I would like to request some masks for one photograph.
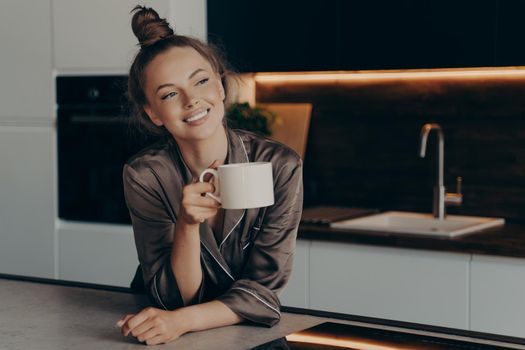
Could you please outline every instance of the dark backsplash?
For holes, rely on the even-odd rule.
[[[448,213],[504,217],[513,221],[525,221],[525,78],[464,78],[433,78],[342,81],[337,82],[315,81],[297,83],[275,82],[258,82],[256,88],[257,102],[311,102],[313,108],[304,166],[305,206],[322,204],[431,212],[433,187],[435,182],[436,137],[431,134],[425,159],[419,158],[419,138],[421,126],[428,122],[438,122],[443,128],[445,139],[445,184],[448,192],[456,191],[456,176],[463,177],[463,203],[461,207],[448,207]]]

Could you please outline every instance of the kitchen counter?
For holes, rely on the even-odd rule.
[[[303,239],[309,239],[335,241],[351,243],[406,248],[463,253],[525,258],[525,224],[506,224],[500,227],[487,229],[479,232],[451,238],[424,236],[409,234],[403,234],[342,229],[335,229],[328,226],[300,224],[298,238]]]
[[[114,323],[125,314],[136,312],[144,305],[142,296],[131,294],[128,289],[40,279],[21,278],[16,276],[0,275],[0,348],[8,350],[23,349],[78,349],[145,349],[132,337],[123,337]],[[506,341],[512,342],[505,344],[508,348],[523,348],[525,339],[507,337],[391,321],[373,322],[379,320],[356,316],[324,313],[306,310],[289,308],[287,312],[282,312],[282,321],[272,328],[259,327],[250,325],[237,325],[200,332],[190,333],[169,344],[156,347],[162,349],[247,349],[286,335],[327,321],[355,325],[367,326],[378,329],[396,330],[418,335],[435,335],[437,331],[448,330],[447,334],[439,336],[450,339],[480,341],[486,344],[501,345]]]
[[[124,314],[138,312],[144,305],[143,297],[116,288],[112,291],[99,289],[80,287],[57,285],[50,281],[46,283],[37,283],[0,278],[0,350],[25,350],[30,349],[49,350],[72,349],[80,350],[87,349],[147,349],[133,337],[123,337],[115,324]],[[267,328],[244,325],[239,325],[215,329],[204,332],[190,333],[169,344],[154,348],[199,349],[246,349],[301,329],[307,328],[322,322],[322,318],[311,316],[284,313],[281,322],[273,328]]]

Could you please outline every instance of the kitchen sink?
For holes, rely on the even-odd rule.
[[[501,218],[449,215],[443,220],[435,219],[432,214],[410,212],[391,211],[383,213],[331,223],[330,227],[341,229],[352,229],[366,231],[386,232],[443,237],[453,237],[466,234],[475,233],[488,228],[504,225],[505,221]]]

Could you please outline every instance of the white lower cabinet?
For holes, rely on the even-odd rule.
[[[296,244],[296,249],[294,259],[292,275],[285,289],[279,297],[282,305],[303,308],[308,308],[309,300],[309,258],[310,240],[298,240]]]
[[[395,248],[391,248],[328,242],[312,241],[310,249],[310,308],[320,310],[419,323],[464,329],[468,329],[469,267],[470,255]]]
[[[138,263],[137,255],[131,226],[123,225],[88,224],[60,221],[58,227],[59,257],[59,278],[63,280],[92,283],[116,286],[129,287]]]
[[[521,337],[525,337],[525,259],[474,255],[471,266],[471,329],[476,331],[501,334]]]
[[[0,126],[0,273],[49,278],[55,278],[55,228],[56,206],[55,196],[56,188],[54,179],[56,164],[54,127],[50,126]]]

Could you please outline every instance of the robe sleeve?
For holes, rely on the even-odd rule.
[[[303,201],[302,168],[302,160],[291,150],[286,158],[273,163],[274,171],[274,205],[267,207],[261,227],[252,227],[257,232],[241,277],[233,283],[229,290],[218,298],[233,311],[242,317],[253,322],[268,326],[272,326],[280,321],[280,303],[278,294],[285,286],[291,275],[297,232],[301,217]]]
[[[140,169],[140,173],[126,163],[123,170],[124,193],[126,202],[131,218],[138,257],[143,276],[144,287],[150,299],[160,308],[171,310],[184,306],[183,300],[178,287],[171,265],[171,254],[175,224],[167,209],[167,204],[161,199],[162,188],[151,169]],[[191,303],[200,302],[203,290],[202,283],[196,299]]]

